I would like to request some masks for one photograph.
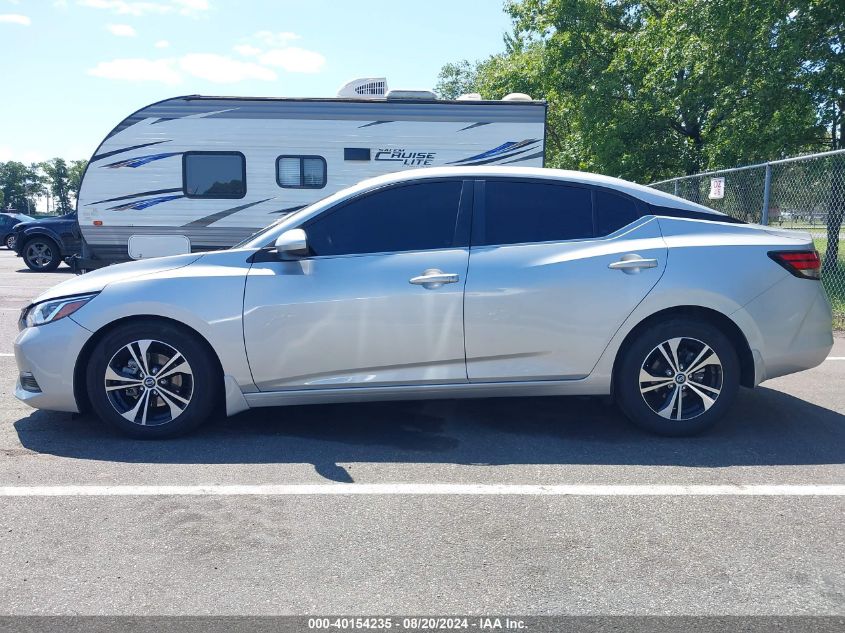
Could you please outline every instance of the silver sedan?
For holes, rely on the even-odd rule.
[[[73,412],[87,410],[135,437],[164,437],[191,430],[219,409],[231,415],[250,408],[291,404],[434,398],[611,394],[630,420],[653,432],[680,436],[702,431],[723,416],[741,386],[754,387],[764,380],[819,365],[832,347],[831,309],[819,279],[819,259],[809,235],[738,222],[699,205],[621,180],[583,173],[543,169],[482,167],[415,170],[364,181],[286,217],[230,250],[146,260],[113,266],[70,279],[41,295],[23,312],[15,348],[19,374],[16,396],[33,407]]]

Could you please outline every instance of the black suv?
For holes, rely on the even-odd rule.
[[[52,218],[47,218],[19,224],[13,228],[13,247],[17,254],[23,258],[27,267],[34,271],[41,272],[48,272],[56,269],[63,260],[79,254],[82,240],[77,220],[77,214],[73,212],[65,215]]]

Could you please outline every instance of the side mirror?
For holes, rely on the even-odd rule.
[[[304,230],[298,228],[288,230],[279,235],[275,243],[276,252],[279,258],[285,260],[295,259],[306,256],[308,252],[307,238]]]

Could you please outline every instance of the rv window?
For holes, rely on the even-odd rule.
[[[244,155],[238,152],[186,152],[183,156],[183,189],[186,196],[190,198],[219,198],[223,199],[242,198],[246,195],[246,172]]]
[[[461,181],[437,181],[383,189],[353,200],[316,218],[306,226],[309,246],[315,256],[324,256],[445,249],[453,247],[462,186]]]
[[[325,187],[327,180],[326,160],[320,156],[293,156],[289,155],[277,157],[277,181],[279,186],[287,188],[310,188],[319,189]]]

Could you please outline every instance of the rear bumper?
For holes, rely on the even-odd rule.
[[[790,276],[775,285],[731,316],[746,334],[755,360],[755,385],[765,380],[815,367],[827,357],[833,345],[831,306],[820,282],[801,279]]]
[[[91,332],[74,322],[69,316],[54,323],[28,328],[20,332],[13,346],[19,374],[15,389],[15,396],[24,403],[35,408],[69,412],[79,412],[74,392],[74,377],[76,362],[85,342],[92,336]],[[32,382],[27,376],[22,385],[21,376],[29,373],[37,384],[38,391],[32,390]]]

